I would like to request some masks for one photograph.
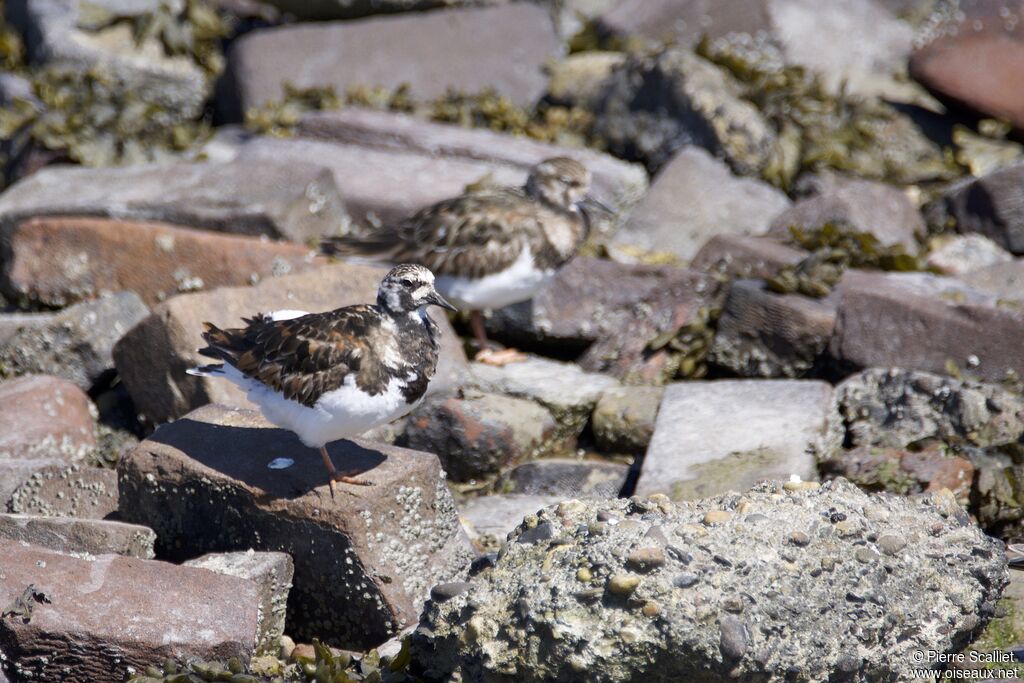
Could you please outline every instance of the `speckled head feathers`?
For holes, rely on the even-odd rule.
[[[457,310],[436,291],[434,285],[435,279],[433,273],[426,267],[416,264],[401,264],[391,269],[382,281],[378,291],[377,304],[389,312],[395,314],[412,312],[429,305],[435,305],[452,310]]]
[[[525,187],[528,194],[564,209],[572,209],[585,197],[591,182],[591,175],[584,165],[573,159],[566,157],[555,157],[541,161],[532,168]]]

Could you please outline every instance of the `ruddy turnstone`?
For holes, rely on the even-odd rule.
[[[435,276],[422,265],[405,264],[394,267],[381,282],[375,305],[353,305],[322,313],[286,311],[245,319],[246,327],[222,330],[207,322],[202,337],[209,344],[198,353],[224,362],[189,369],[191,375],[225,378],[243,389],[271,423],[294,432],[306,446],[318,449],[328,472],[332,495],[337,481],[353,484],[369,485],[346,473],[337,473],[325,447],[328,442],[357,435],[408,413],[421,401],[436,369],[439,351],[439,329],[425,311],[430,304],[456,311],[435,289]]]
[[[437,274],[436,286],[441,293],[458,306],[471,311],[471,328],[481,348],[476,360],[500,364],[522,358],[514,349],[496,353],[489,349],[481,311],[528,300],[574,256],[589,234],[590,224],[583,205],[588,202],[608,212],[604,206],[587,196],[592,175],[582,164],[570,158],[558,157],[544,160],[533,167],[523,188],[499,188],[464,194],[423,209],[401,223],[367,236],[344,236],[325,239],[323,246],[325,253],[421,263]]]

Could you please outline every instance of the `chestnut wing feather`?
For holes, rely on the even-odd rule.
[[[373,306],[359,305],[324,313],[310,314],[288,320],[273,321],[263,315],[247,320],[247,327],[222,330],[208,323],[203,336],[209,345],[199,353],[224,360],[246,375],[281,393],[287,398],[312,407],[323,394],[340,387],[347,377],[354,374],[357,386],[373,394],[379,381],[367,370],[380,364],[370,361],[373,351],[366,340],[380,327],[380,314]]]

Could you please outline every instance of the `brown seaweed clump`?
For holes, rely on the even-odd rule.
[[[802,173],[832,169],[863,178],[879,180],[901,185],[954,179],[963,173],[951,150],[941,148],[925,136],[908,117],[877,98],[863,99],[841,92],[830,92],[818,78],[798,66],[786,65],[775,47],[768,42],[742,36],[713,40],[703,39],[695,50],[699,55],[727,70],[744,86],[743,97],[752,102],[780,131],[772,158],[763,174],[766,180],[785,190],[790,190],[796,177]]]
[[[800,293],[810,297],[819,298],[827,296],[848,268],[862,268],[902,272],[923,270],[924,266],[918,257],[908,253],[902,245],[883,247],[875,236],[869,233],[846,230],[834,223],[826,223],[819,229],[806,231],[794,226],[790,228],[792,243],[812,253],[796,264],[783,266],[776,275],[766,279],[768,289],[778,293]]]

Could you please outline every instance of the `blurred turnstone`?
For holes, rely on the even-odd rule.
[[[592,175],[582,164],[570,158],[558,157],[545,160],[532,167],[524,187],[491,189],[457,196],[421,210],[402,223],[367,236],[343,236],[326,239],[322,247],[327,254],[369,256],[382,259],[421,263],[436,273],[438,290],[456,305],[471,311],[471,326],[481,349],[476,359],[500,365],[522,357],[512,349],[497,354],[489,350],[481,311],[528,300],[574,256],[589,234],[590,224],[582,205],[589,202],[606,211],[605,207],[587,196]]]
[[[456,310],[435,289],[434,275],[422,265],[405,264],[394,267],[381,282],[375,305],[353,305],[326,312],[282,311],[245,320],[246,327],[222,330],[207,322],[202,336],[209,346],[199,350],[202,355],[224,361],[188,370],[190,375],[224,377],[243,389],[271,423],[296,433],[305,446],[318,448],[329,474],[332,495],[335,481],[364,485],[368,483],[336,471],[324,445],[338,439],[355,436],[410,412],[421,401],[437,366],[440,331],[424,310],[431,305]]]

